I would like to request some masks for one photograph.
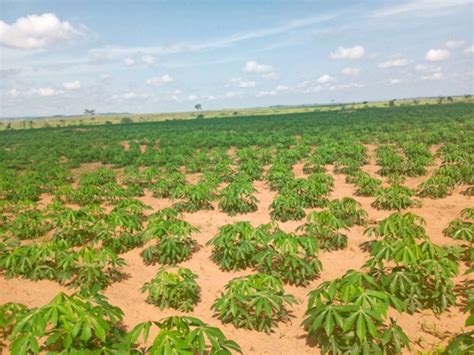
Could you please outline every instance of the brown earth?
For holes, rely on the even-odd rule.
[[[370,238],[363,235],[364,227],[357,226],[348,230],[349,244],[347,249],[333,252],[322,252],[319,257],[324,267],[319,279],[313,281],[306,287],[285,286],[286,292],[295,296],[300,303],[292,308],[292,318],[290,322],[280,325],[269,335],[253,331],[237,329],[231,325],[224,325],[215,317],[210,309],[211,305],[224,289],[225,284],[235,277],[250,274],[252,270],[237,272],[223,272],[210,260],[211,248],[205,246],[206,242],[216,234],[219,227],[225,224],[243,220],[249,221],[255,226],[271,221],[269,207],[275,195],[262,180],[254,183],[257,190],[256,196],[259,201],[259,209],[253,213],[231,217],[218,210],[215,202],[213,211],[201,211],[192,214],[186,213],[183,218],[201,230],[193,235],[199,244],[199,250],[194,253],[189,261],[183,262],[180,266],[189,268],[199,276],[198,282],[202,288],[201,300],[191,314],[212,325],[220,327],[227,337],[237,341],[245,354],[310,354],[319,353],[318,346],[307,339],[305,332],[301,325],[306,307],[306,300],[308,292],[324,281],[333,279],[341,276],[350,269],[360,270],[368,257],[368,253],[362,251],[359,245]],[[141,249],[136,249],[122,255],[128,264],[123,269],[128,278],[112,285],[104,292],[112,304],[120,307],[125,313],[124,323],[128,328],[139,322],[158,319],[180,313],[173,310],[162,310],[145,302],[146,294],[139,292],[143,284],[153,278],[160,265],[145,266],[140,255]],[[413,353],[430,350],[438,344],[447,341],[447,337],[462,331],[466,315],[462,313],[462,304],[452,307],[437,318],[431,311],[423,311],[412,315],[391,311],[390,314],[407,333],[412,342],[412,350],[405,353]],[[426,230],[433,242],[446,245],[456,244],[456,242],[444,236],[442,231],[450,221],[458,217],[461,210],[466,207],[473,206],[472,199],[461,194],[462,189],[458,188],[447,198],[435,200],[431,199],[422,199],[422,207],[409,209],[416,214],[422,216],[426,222]],[[20,279],[7,279],[0,274],[0,304],[8,302],[19,302],[31,307],[41,306],[49,301],[60,291],[72,292],[52,281],[40,281],[36,282]],[[333,174],[333,166],[327,166],[327,172],[333,175],[336,183],[330,197],[332,199],[350,196],[357,200],[367,212],[371,221],[376,222],[390,215],[392,211],[377,210],[370,206],[374,198],[354,196],[355,187],[345,182],[345,174]],[[154,198],[149,190],[141,200],[153,208],[148,214],[173,204],[171,200]],[[378,169],[373,160],[374,147],[369,147],[370,163],[363,168],[375,177]],[[292,232],[305,221],[278,223],[284,231]],[[293,168],[297,177],[305,177],[302,168],[303,164],[298,164]],[[99,166],[90,164],[75,171],[74,175]],[[410,179],[410,185],[416,186],[428,177]],[[460,276],[455,279],[460,288],[468,276]],[[45,196],[40,205],[44,207],[51,202],[51,197]],[[196,182],[198,175],[190,176],[189,181]]]

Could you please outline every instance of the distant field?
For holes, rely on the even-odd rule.
[[[344,109],[350,110],[371,107],[387,107],[390,105],[389,101],[375,101],[371,102],[367,102],[326,105],[304,106],[292,106],[238,109],[230,109],[207,111],[199,111],[171,113],[122,114],[112,115],[102,115],[88,116],[84,115],[48,118],[32,120],[16,120],[8,122],[4,122],[0,121],[0,130],[5,130],[8,126],[12,129],[24,129],[48,127],[88,125],[96,125],[124,123],[124,121],[141,122],[153,122],[169,120],[180,120],[197,119],[199,114],[205,118],[255,116],[263,115],[301,113],[339,110]],[[401,99],[394,102],[395,106],[406,105],[430,105],[439,103],[439,98],[422,98],[418,99]],[[451,103],[465,102],[474,103],[474,97],[456,96],[451,99],[443,98],[442,104]]]

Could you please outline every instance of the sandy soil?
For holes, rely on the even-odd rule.
[[[254,226],[271,221],[269,211],[269,207],[275,195],[262,180],[254,183],[258,191],[255,195],[259,201],[258,211],[250,214],[231,217],[218,210],[215,202],[213,211],[202,211],[192,214],[186,213],[183,218],[201,230],[193,235],[199,244],[199,250],[194,253],[191,259],[179,265],[189,268],[199,276],[198,281],[202,289],[201,300],[191,314],[223,330],[226,336],[237,341],[245,354],[309,354],[319,353],[319,348],[313,342],[309,342],[301,325],[306,307],[307,293],[323,281],[330,280],[341,276],[349,269],[361,269],[369,255],[361,250],[360,245],[369,238],[363,235],[364,227],[357,226],[348,230],[349,244],[346,250],[320,253],[323,269],[319,279],[313,281],[306,287],[285,286],[286,292],[293,294],[300,303],[293,307],[292,320],[285,324],[281,323],[270,335],[235,328],[231,325],[224,325],[214,317],[210,309],[211,305],[224,289],[225,284],[235,277],[251,273],[252,269],[239,272],[223,272],[210,259],[211,249],[204,244],[217,233],[219,227],[227,223],[243,220],[251,222]],[[179,313],[173,310],[162,310],[145,302],[146,295],[139,291],[144,283],[151,279],[159,268],[159,265],[149,266],[144,265],[140,256],[141,249],[136,249],[122,255],[127,263],[123,270],[129,277],[110,286],[105,293],[111,303],[122,308],[125,314],[124,324],[129,327],[141,321],[152,320]],[[412,315],[391,311],[389,315],[395,318],[411,339],[413,348],[409,353],[415,353],[417,349],[426,351],[443,341],[449,336],[461,331],[466,317],[462,312],[462,304],[452,307],[438,318],[430,311],[425,311]],[[462,209],[473,205],[471,198],[459,193],[463,190],[459,188],[449,197],[437,200],[422,199],[422,207],[409,209],[425,219],[427,232],[433,242],[446,245],[457,243],[443,236],[442,231],[450,221],[457,217]],[[44,281],[36,282],[20,279],[7,280],[0,275],[0,304],[13,301],[23,303],[30,307],[43,305],[60,291],[72,292],[54,282]],[[374,198],[354,196],[355,187],[345,182],[345,174],[333,174],[333,166],[327,166],[327,172],[333,175],[336,185],[329,198],[333,199],[350,196],[356,199],[368,213],[370,221],[376,222],[390,215],[391,211],[376,210],[370,206]],[[141,200],[153,209],[150,213],[162,208],[171,206],[172,200],[154,198],[147,189]],[[373,154],[375,147],[369,146],[370,161],[363,169],[374,176],[381,178],[376,173],[379,169],[374,163]],[[278,223],[286,232],[292,232],[305,221]],[[296,177],[305,177],[301,163],[294,166]],[[409,180],[409,184],[415,186],[425,180],[427,176]],[[467,276],[460,276],[455,280],[460,286]],[[44,206],[50,202],[46,195],[40,206]],[[190,176],[188,180],[193,182],[197,181],[198,176]],[[81,167],[80,171],[90,171],[88,165],[86,170]]]

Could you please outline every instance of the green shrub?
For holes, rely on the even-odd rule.
[[[296,299],[291,295],[284,293],[283,285],[280,279],[274,276],[263,274],[254,274],[244,277],[242,277],[231,280],[225,287],[226,291],[213,303],[211,309],[215,311],[219,319],[225,323],[231,323],[238,328],[245,328],[269,333],[274,326],[280,321],[285,321],[289,320],[289,313],[286,306],[297,303]]]
[[[143,292],[148,292],[147,302],[158,306],[160,309],[171,308],[178,310],[187,312],[192,311],[199,299],[200,287],[196,282],[197,276],[190,269],[182,268],[178,268],[176,272],[171,272],[162,268],[157,273],[155,277],[149,282],[145,283],[141,290]]]
[[[373,278],[365,274],[351,270],[342,277],[334,280],[325,282],[309,293],[308,305],[303,324],[310,337],[314,337],[320,346],[323,353],[341,354],[345,353],[358,354],[368,354],[401,353],[402,349],[409,346],[409,339],[392,318],[387,325],[387,312],[390,306],[395,306],[399,311],[403,308],[401,302],[381,289]]]

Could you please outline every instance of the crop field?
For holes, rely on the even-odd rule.
[[[474,350],[474,249],[474,104],[468,101],[441,104],[359,108],[271,115],[249,115],[204,119],[0,131],[0,353],[169,354],[312,354],[316,353],[391,354],[395,353],[466,354]]]

